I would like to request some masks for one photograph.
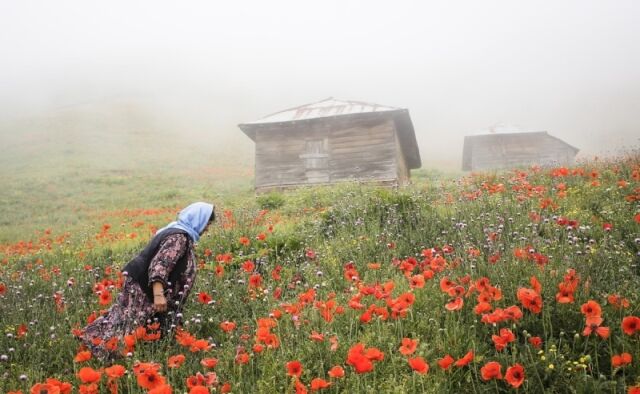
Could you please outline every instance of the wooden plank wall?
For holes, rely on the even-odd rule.
[[[256,189],[283,186],[304,185],[352,180],[381,181],[397,181],[397,151],[394,125],[391,119],[378,116],[370,117],[350,117],[304,122],[294,122],[261,128],[256,133]],[[318,151],[319,146],[326,150],[326,152]]]
[[[474,143],[471,155],[471,166],[472,170],[498,169],[510,168],[535,164],[542,165],[569,165],[573,163],[575,154],[570,148],[556,139],[546,136],[535,135],[531,136],[505,136],[500,139],[500,143],[493,143],[479,140]]]
[[[329,139],[330,149],[330,158],[329,163],[332,182],[337,181],[349,180],[380,181],[393,180],[397,179],[396,166],[395,133],[393,122],[389,119],[384,120],[363,120],[331,130]]]
[[[397,163],[397,173],[398,181],[399,185],[405,185],[409,183],[410,177],[410,169],[409,171],[400,143],[400,141],[396,130],[395,134],[395,138]]]

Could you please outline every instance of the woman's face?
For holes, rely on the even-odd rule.
[[[212,222],[211,221],[206,224],[206,225],[200,233],[200,235],[202,235],[209,229],[209,225],[210,226]]]

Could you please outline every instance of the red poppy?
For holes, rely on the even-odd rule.
[[[563,304],[572,303],[574,302],[574,296],[575,288],[573,285],[566,282],[563,282],[558,285],[559,291],[556,295],[556,301]]]
[[[166,384],[162,384],[147,392],[147,394],[172,394],[172,388],[170,385]]]
[[[401,354],[405,355],[406,356],[410,355],[414,353],[416,349],[418,344],[418,340],[413,340],[409,338],[404,338],[403,337],[401,346],[399,350]]]
[[[168,357],[167,366],[169,368],[177,368],[181,366],[184,362],[186,358],[185,357],[184,355],[180,354],[172,356]]]
[[[134,374],[138,375],[143,373],[148,370],[159,371],[161,367],[162,366],[158,363],[150,362],[142,362],[136,361],[133,366],[133,370]]]
[[[249,287],[251,287],[256,288],[261,286],[262,282],[262,277],[260,274],[256,273],[256,274],[251,275],[249,279]]]
[[[524,381],[525,377],[524,368],[519,364],[517,363],[507,369],[505,375],[505,379],[509,385],[510,385],[514,388],[519,388]]]
[[[461,358],[457,360],[456,359],[455,365],[458,367],[462,367],[468,365],[474,358],[474,352],[471,350]]]
[[[71,383],[65,382],[63,382],[54,378],[47,378],[45,383],[53,386],[57,386],[60,390],[60,394],[71,394],[72,392],[73,387]]]
[[[640,331],[640,317],[632,316],[628,316],[622,319],[622,328],[625,334],[629,335],[633,335],[638,331]]]
[[[92,383],[94,384],[84,385],[80,385],[79,388],[79,394],[99,394],[98,384]]]
[[[98,382],[101,378],[101,372],[95,370],[89,367],[83,367],[78,371],[77,375],[81,382],[84,383],[94,383]]]
[[[333,378],[340,378],[344,377],[345,373],[344,369],[340,366],[334,366],[328,371],[328,375]]]
[[[207,304],[213,300],[212,297],[206,292],[202,291],[198,293],[198,301],[203,304]]]
[[[408,362],[411,368],[417,373],[421,374],[425,374],[429,371],[429,366],[422,357],[416,357],[414,358],[410,358],[409,357]]]
[[[622,367],[632,363],[632,355],[626,352],[621,354],[612,356],[611,362],[613,367],[616,368]]]
[[[195,352],[208,350],[211,346],[207,340],[203,339],[198,339],[200,340],[196,340],[192,343],[191,344],[189,349],[191,352]]]
[[[61,392],[59,387],[57,386],[45,383],[37,383],[31,387],[31,394],[60,394]]]
[[[607,339],[610,335],[610,331],[609,327],[603,327],[600,325],[603,321],[601,317],[593,317],[587,318],[587,324],[583,331],[583,336],[589,336],[594,332],[603,339]]]
[[[236,327],[236,324],[233,322],[228,321],[224,321],[220,323],[220,327],[223,331],[228,333],[229,332],[233,331]]]
[[[306,387],[299,379],[295,379],[294,388],[295,386],[296,394],[307,394],[307,392],[308,392]]]
[[[456,283],[448,278],[446,275],[445,277],[441,278],[440,283],[440,287],[443,292],[448,293],[449,289],[450,289],[455,286],[456,286]]]
[[[16,328],[16,334],[17,338],[21,338],[25,336],[27,334],[28,330],[26,324],[22,324]]]
[[[502,379],[501,365],[497,362],[493,361],[489,361],[480,369],[481,377],[484,381],[488,381],[494,379]]]
[[[189,394],[209,394],[209,389],[206,387],[201,385],[198,385],[194,386],[190,389]]]
[[[215,368],[215,367],[218,363],[218,359],[214,358],[203,358],[200,363],[203,366],[210,369]]]
[[[114,351],[117,350],[119,340],[118,337],[112,337],[104,345],[106,349],[110,351]]]
[[[630,303],[628,299],[624,298],[617,294],[612,294],[607,297],[607,299],[608,303],[617,309],[624,309],[629,307]]]
[[[589,318],[590,317],[601,316],[601,308],[599,304],[595,301],[593,300],[589,300],[589,301],[581,306],[581,313],[586,316],[585,317]]]
[[[511,330],[507,328],[502,328],[499,333],[501,335],[492,335],[492,340],[494,344],[497,351],[501,351],[511,342],[515,341],[515,336]]]
[[[541,312],[542,308],[542,300],[541,296],[537,292],[532,289],[524,288],[519,288],[517,291],[517,297],[520,302],[523,306],[525,308],[536,314]]]
[[[250,243],[250,239],[247,237],[243,236],[239,238],[239,243],[245,246],[248,246]]]
[[[486,302],[479,302],[474,308],[474,313],[478,315],[480,315],[491,311],[492,307],[490,303]]]
[[[325,379],[319,378],[315,378],[311,380],[310,386],[312,391],[316,391],[327,388],[331,386],[331,383],[324,380]]]
[[[452,297],[459,297],[465,294],[465,288],[462,286],[458,285],[450,288],[449,289],[447,292],[448,295]]]
[[[299,361],[295,360],[293,361],[287,362],[286,366],[287,370],[287,375],[296,377],[300,377],[302,373],[303,369],[302,365]]]
[[[84,362],[90,360],[92,357],[92,355],[90,351],[85,351],[87,350],[83,351],[79,351],[76,355],[74,359],[75,362]]]
[[[423,275],[421,274],[416,274],[418,275],[413,275],[410,279],[410,286],[412,289],[419,288],[423,288],[425,284],[425,279]]]
[[[533,275],[530,279],[530,283],[533,289],[536,293],[541,294],[542,292],[542,286],[538,279],[534,276]]]
[[[361,343],[357,343],[350,348],[347,354],[347,364],[353,366],[356,372],[360,374],[369,372],[373,370],[373,363],[370,358],[366,357],[365,352],[365,346]]]
[[[453,363],[454,361],[453,357],[447,354],[443,358],[438,360],[437,362],[440,368],[444,370],[448,370]]]
[[[108,290],[104,290],[100,293],[99,298],[99,304],[102,305],[107,305],[111,304],[112,300],[112,296],[110,292]]]
[[[449,310],[450,311],[456,311],[462,309],[464,302],[462,298],[460,297],[456,297],[456,298],[445,305],[445,309]]]
[[[253,272],[254,268],[255,270],[255,264],[250,260],[246,260],[242,265],[243,272],[244,271],[248,273]]]
[[[126,369],[124,366],[118,364],[114,364],[114,365],[104,369],[104,371],[107,377],[111,379],[116,379],[121,377],[125,375]]]
[[[220,278],[221,277],[224,275],[224,268],[222,265],[218,264],[215,267],[215,275]]]
[[[324,341],[324,335],[313,330],[309,337],[312,340],[317,342],[321,342]]]
[[[540,348],[542,344],[542,340],[540,337],[536,336],[528,338],[528,342],[535,348],[538,349]]]
[[[148,390],[153,389],[161,385],[165,384],[165,380],[163,376],[160,375],[156,369],[151,368],[149,369],[145,369],[143,373],[137,374],[137,382],[139,386]]]

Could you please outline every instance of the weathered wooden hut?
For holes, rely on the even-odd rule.
[[[549,134],[545,131],[537,132],[500,133],[466,136],[464,140],[462,170],[469,171],[511,168],[520,166],[537,165],[547,166],[554,165],[572,165],[579,149]]]
[[[289,109],[269,115],[257,121],[240,124],[240,129],[255,142],[255,187],[257,192],[297,186],[324,184],[346,181],[377,182],[392,185],[406,184],[410,177],[410,170],[421,167],[421,160],[412,123],[408,110],[354,101],[346,101],[329,98],[322,101]]]

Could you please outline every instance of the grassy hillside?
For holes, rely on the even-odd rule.
[[[122,392],[141,392],[152,375],[161,390],[216,392],[266,393],[317,390],[350,393],[387,392],[625,392],[640,382],[640,159],[636,156],[607,162],[590,162],[571,169],[530,169],[458,178],[423,171],[411,187],[393,191],[359,184],[307,189],[253,198],[248,175],[229,193],[155,183],[158,178],[113,174],[110,183],[95,182],[90,190],[120,191],[110,197],[117,209],[95,212],[97,219],[79,236],[64,237],[65,224],[41,235],[34,248],[23,244],[4,249],[0,267],[0,325],[6,335],[0,338],[0,391],[17,390],[27,391],[53,377],[85,391],[117,384]],[[109,305],[100,301],[104,291],[115,296],[121,283],[120,268],[145,242],[154,227],[165,223],[182,201],[199,197],[221,201],[217,224],[198,246],[199,272],[184,314],[184,323],[177,341],[154,338],[152,327],[141,328],[127,343],[117,338],[124,357],[117,361],[129,374],[109,380],[103,365],[83,352],[73,335]],[[188,172],[189,176],[172,178],[176,184],[202,184],[190,177],[204,172]],[[98,371],[96,387],[86,380],[82,367]],[[140,372],[137,362],[157,363]],[[96,197],[91,204],[107,206],[106,200]],[[72,195],[62,195],[69,204],[79,201]],[[127,201],[142,204],[123,210]],[[128,184],[139,184],[141,189],[127,190]],[[173,356],[185,357],[177,365]]]
[[[193,200],[209,199],[224,200],[223,196],[251,193],[253,167],[252,160],[252,142],[237,130],[203,132],[191,130],[178,131],[177,126],[161,124],[142,109],[123,104],[106,108],[76,108],[64,109],[43,117],[9,121],[0,124],[0,244],[32,239],[38,232],[49,228],[64,232],[76,232],[84,226],[92,226],[102,213],[118,209],[159,208],[182,206]]]

